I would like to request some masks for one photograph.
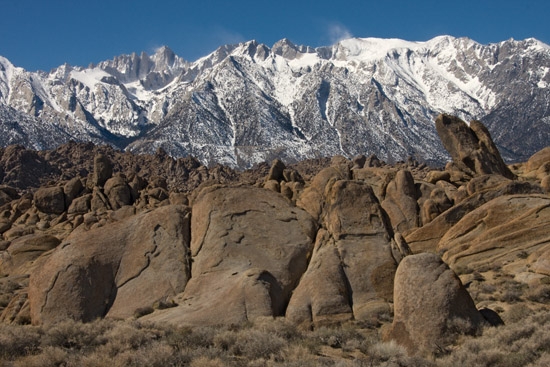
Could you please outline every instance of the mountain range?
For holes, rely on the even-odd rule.
[[[270,47],[255,41],[223,46],[206,56],[193,62],[184,60],[167,47],[160,47],[152,56],[145,53],[119,56],[87,67],[63,65],[50,71],[26,71],[0,56],[0,145],[20,144],[32,149],[50,149],[71,140],[107,144],[136,153],[152,153],[160,148],[175,157],[192,155],[205,164],[221,164],[242,168],[277,158],[290,162],[302,159],[339,155],[375,154],[386,161],[395,162],[411,156],[420,161],[435,165],[445,164],[449,157],[439,140],[433,120],[440,113],[449,113],[466,120],[480,120],[487,126],[506,161],[522,161],[547,145],[550,140],[550,46],[535,39],[509,40],[484,46],[470,39],[440,36],[425,42],[413,42],[396,39],[357,38],[343,40],[332,46],[314,48],[296,45],[284,38]]]

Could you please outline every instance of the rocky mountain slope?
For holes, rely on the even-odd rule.
[[[220,166],[209,168],[190,158],[175,159],[160,151],[153,155],[134,155],[88,144],[70,143],[52,151],[34,152],[14,145],[3,150],[1,159],[5,182],[19,183],[19,187],[0,186],[0,274],[2,322],[50,325],[68,319],[91,321],[98,318],[124,319],[135,318],[180,326],[238,324],[264,318],[283,317],[293,324],[316,328],[349,321],[382,328],[383,339],[396,341],[411,353],[427,356],[446,350],[462,334],[477,334],[489,325],[497,325],[511,316],[517,303],[524,309],[547,310],[550,299],[550,238],[547,229],[550,222],[550,147],[539,151],[525,163],[505,166],[485,126],[476,120],[467,124],[454,116],[440,115],[434,124],[453,161],[443,170],[432,170],[414,161],[389,166],[374,156],[357,156],[351,161],[341,156],[286,166],[281,160],[243,172]],[[38,188],[23,185],[30,176],[47,182]]]
[[[328,47],[313,48],[295,45],[285,39],[270,47],[253,41],[221,47],[214,52],[194,62],[184,61],[165,46],[152,55],[123,55],[87,68],[64,65],[47,72],[29,72],[13,65],[0,56],[0,145],[21,144],[33,149],[51,149],[71,140],[108,144],[136,153],[153,153],[160,147],[173,157],[195,156],[204,164],[220,163],[232,167],[248,168],[254,164],[278,158],[288,162],[340,154],[350,158],[358,154],[374,154],[391,163],[410,156],[429,163],[442,164],[449,158],[440,143],[432,121],[441,112],[454,114],[466,120],[479,119],[485,123],[506,160],[525,160],[550,142],[550,73],[550,47],[534,39],[521,41],[509,40],[497,44],[481,45],[469,39],[443,36],[424,42],[411,42],[394,39],[348,39]]]

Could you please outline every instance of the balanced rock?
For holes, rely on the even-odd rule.
[[[470,174],[476,175],[483,174],[491,174],[496,173],[508,178],[512,179],[516,176],[506,166],[487,129],[481,122],[475,120],[470,122],[469,126],[463,121],[457,117],[444,114],[440,114],[436,119],[435,125],[440,138],[444,146],[460,169]]]
[[[279,182],[284,178],[283,173],[286,167],[282,161],[278,159],[273,160],[273,161],[268,174],[265,180],[266,181],[275,180],[273,181]]]
[[[102,187],[108,179],[112,176],[113,170],[113,166],[111,162],[107,156],[102,154],[99,154],[94,157],[94,169],[93,173],[92,182],[93,186],[98,186]]]
[[[41,188],[36,191],[34,195],[34,204],[38,210],[44,213],[53,214],[62,214],[65,210],[65,195],[62,187],[51,187],[47,188]]]
[[[110,205],[113,210],[117,210],[123,206],[132,204],[132,197],[131,190],[126,181],[125,177],[119,175],[109,178],[105,183],[104,192],[108,199]]]
[[[384,340],[394,340],[405,347],[410,354],[431,355],[436,353],[453,342],[459,334],[476,334],[486,322],[458,277],[436,254],[424,253],[405,257],[401,262],[395,275],[394,296],[394,319],[391,326],[384,336]]]
[[[63,190],[65,194],[65,200],[66,206],[70,206],[73,200],[78,197],[78,196],[82,191],[84,187],[80,178],[76,177],[70,180],[64,185]]]

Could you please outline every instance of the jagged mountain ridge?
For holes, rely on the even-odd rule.
[[[340,154],[348,156],[373,153],[388,161],[399,160],[411,155],[420,160],[440,164],[448,157],[436,135],[433,118],[441,112],[454,114],[466,120],[481,119],[488,126],[505,158],[509,160],[524,159],[550,142],[550,89],[550,46],[534,39],[504,41],[498,44],[482,45],[470,39],[441,36],[425,42],[411,42],[395,39],[356,38],[344,40],[332,46],[316,48],[295,45],[285,38],[271,47],[252,41],[223,47],[192,63],[177,56],[168,47],[162,47],[152,55],[123,55],[86,68],[63,65],[48,72],[29,72],[15,66],[0,56],[0,144],[5,145],[19,143],[37,149],[51,148],[72,139],[109,144],[138,153],[149,153],[161,147],[173,156],[193,155],[206,164],[219,163],[242,168],[277,157],[288,161]]]

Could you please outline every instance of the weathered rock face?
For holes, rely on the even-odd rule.
[[[179,206],[167,206],[148,213],[140,214],[123,221],[95,230],[86,231],[82,230],[75,231],[49,256],[41,258],[36,270],[32,273],[29,286],[30,310],[33,324],[51,323],[68,318],[85,321],[90,321],[99,317],[125,318],[133,315],[137,308],[151,306],[154,302],[170,297],[183,290],[190,276],[189,247],[189,212],[187,208]]]
[[[0,254],[0,274],[5,275],[19,275],[28,274],[30,269],[32,269],[32,262],[39,257],[45,252],[54,248],[60,244],[59,239],[50,235],[32,234],[26,236],[20,237],[13,241],[7,249],[8,250]]]
[[[534,252],[546,252],[550,250],[550,198],[546,195],[518,195],[502,196],[488,202],[466,215],[450,229],[446,233],[440,241],[437,248],[438,252],[443,254],[443,259],[451,266],[463,267],[467,266],[473,269],[489,266],[502,266],[508,261],[516,259],[520,253],[530,254]]]
[[[320,217],[323,211],[325,196],[325,190],[331,187],[334,182],[340,180],[346,180],[351,178],[351,173],[348,165],[334,165],[321,170],[313,179],[309,188],[307,188],[298,200],[297,205],[303,208],[317,220],[321,219]]]
[[[305,211],[294,206],[281,195],[269,190],[251,187],[225,187],[213,186],[202,191],[193,203],[191,254],[193,258],[192,276],[184,292],[176,300],[180,306],[157,312],[145,318],[152,320],[168,322],[183,325],[203,324],[238,323],[261,316],[273,316],[282,315],[292,292],[307,267],[316,231],[316,222]]]
[[[419,226],[419,210],[417,201],[415,184],[414,179],[410,171],[406,170],[399,170],[393,180],[389,182],[386,188],[385,197],[382,206],[387,213],[391,220],[394,230],[402,232]]]
[[[550,146],[545,148],[544,148],[536,153],[532,156],[529,159],[526,164],[526,171],[528,172],[537,171],[540,167],[549,162],[550,162]]]
[[[459,203],[453,206],[427,224],[407,234],[405,238],[413,252],[435,252],[439,242],[446,232],[456,224],[467,214],[486,203],[496,198],[507,195],[522,194],[544,194],[540,186],[531,184],[527,182],[521,182],[508,180],[503,178],[496,186],[491,185],[487,188],[479,184],[480,191],[474,193]],[[473,185],[469,187],[476,187],[477,185]],[[484,181],[482,177],[480,181]]]
[[[448,115],[442,114],[436,118],[436,129],[445,148],[450,154],[455,164],[463,171],[467,174],[475,175],[496,173],[508,178],[514,178],[514,175],[505,164],[488,131],[484,125],[478,121],[471,121],[469,126],[463,121],[456,117]]]
[[[391,242],[391,226],[372,189],[369,185],[361,181],[324,179],[325,187],[323,199],[324,205],[320,215],[323,225],[327,230],[319,233],[310,266],[294,293],[287,310],[287,316],[296,323],[311,322],[318,324],[339,321],[353,317],[358,320],[374,319],[377,313],[389,311],[388,303],[391,299],[392,280],[397,263],[392,255]],[[318,286],[318,279],[325,280],[323,288]],[[324,177],[329,171],[322,171],[319,176]]]
[[[298,286],[294,291],[286,312],[286,318],[297,324],[306,323],[312,323],[316,325],[345,321],[353,318],[351,291],[339,251],[334,241],[325,230],[320,229],[310,263],[307,271],[302,278]]]
[[[391,327],[384,336],[385,340],[393,340],[406,347],[409,353],[413,354],[428,355],[436,353],[450,343],[460,334],[475,334],[486,322],[456,274],[435,254],[425,253],[406,257],[400,264],[395,275],[394,298],[394,319]]]
[[[284,316],[295,323],[313,327],[350,320],[373,326],[391,316],[394,297],[394,278],[399,262],[405,262],[412,251],[439,252],[454,270],[467,265],[489,284],[497,286],[497,275],[506,273],[507,278],[521,272],[514,280],[530,286],[535,281],[542,283],[550,274],[547,197],[540,186],[550,169],[543,150],[528,163],[510,166],[520,179],[514,181],[499,174],[481,174],[471,171],[434,171],[411,160],[390,166],[373,158],[357,157],[352,163],[340,155],[287,166],[278,160],[241,173],[220,166],[207,169],[191,159],[174,160],[161,150],[151,156],[134,156],[109,149],[70,143],[51,152],[35,154],[63,169],[63,173],[40,176],[47,187],[22,193],[11,187],[0,187],[0,274],[0,283],[17,282],[18,289],[1,295],[0,321],[49,323],[68,318],[91,320],[98,317],[126,318],[149,311],[156,302],[174,307],[144,315],[145,320],[162,321],[180,325],[233,324],[263,316]],[[482,282],[457,269],[481,306],[494,307],[479,296]],[[400,315],[403,324],[392,327],[396,335],[423,342]],[[443,340],[451,337],[457,323],[445,326],[435,325]],[[417,295],[409,295],[414,303],[430,292],[415,284]],[[443,300],[423,305],[427,312],[438,312]],[[426,274],[413,277],[416,283],[434,282]],[[488,263],[502,265],[502,269],[486,271]],[[13,154],[25,155],[19,149],[11,148]]]

